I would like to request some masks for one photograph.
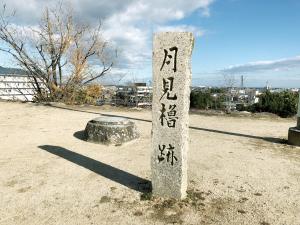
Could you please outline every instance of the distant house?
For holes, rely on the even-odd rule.
[[[146,83],[132,83],[134,84],[126,85],[120,85],[112,86],[114,85],[103,86],[102,94],[97,102],[100,105],[105,104],[120,105],[129,106],[146,107],[151,106],[152,98],[152,87],[147,86]]]
[[[135,83],[135,100],[137,104],[138,107],[144,107],[151,106],[152,104],[152,91],[153,93],[152,87],[147,86],[146,83]]]
[[[31,101],[33,100],[35,93],[34,88],[34,84],[33,79],[29,77],[31,76],[19,74],[0,74],[0,99],[10,100]]]

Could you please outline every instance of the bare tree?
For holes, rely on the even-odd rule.
[[[18,65],[22,67],[33,80],[33,86],[39,100],[58,100],[72,95],[75,89],[87,84],[108,73],[114,65],[117,55],[117,51],[113,49],[109,42],[102,37],[101,23],[96,27],[92,27],[86,24],[80,25],[75,22],[72,11],[64,8],[62,4],[58,4],[57,8],[53,9],[46,8],[42,18],[38,27],[25,30],[15,26],[10,21],[14,17],[14,13],[8,14],[5,4],[0,15],[0,40],[2,43],[0,50],[9,54],[14,58]],[[102,70],[98,71],[92,69],[94,64],[101,65]]]

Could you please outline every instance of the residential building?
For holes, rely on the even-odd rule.
[[[34,83],[33,79],[29,76],[28,75],[16,74],[0,74],[0,99],[10,100],[31,101],[33,100],[35,94]]]

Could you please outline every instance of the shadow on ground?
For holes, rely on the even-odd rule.
[[[96,173],[102,176],[118,183],[136,191],[143,193],[150,193],[152,188],[151,187],[151,182],[148,180],[129,173],[109,165],[80,154],[64,148],[59,146],[45,145],[37,146],[41,149],[58,156],[87,169]]]
[[[248,138],[256,139],[265,141],[273,143],[282,144],[287,144],[287,140],[286,139],[271,137],[264,137],[252,135],[245,134],[232,132],[218,130],[205,128],[190,126],[189,128],[194,130],[198,130],[208,132],[218,133],[228,135],[243,137]],[[74,111],[82,112],[86,113],[97,114],[101,116],[116,117],[120,117],[132,120],[147,122],[151,122],[153,121],[139,118],[130,117],[126,116],[121,116],[109,114],[102,113],[96,112],[88,111],[77,109],[68,108],[50,105],[52,107],[57,108]],[[77,131],[79,132],[75,132],[73,136],[81,140],[84,140],[84,138],[79,138],[83,136],[82,131]]]
[[[85,141],[87,140],[87,138],[84,130],[82,130],[75,132],[73,135],[74,137],[80,140]]]
[[[224,131],[212,129],[196,127],[188,127],[191,129],[203,131],[217,133],[228,135],[230,135],[242,137],[256,139],[262,140],[274,143],[282,144],[286,144],[287,142],[287,140],[280,138],[268,137],[264,137],[251,135],[239,133]]]

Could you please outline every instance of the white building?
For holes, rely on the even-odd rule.
[[[35,93],[33,83],[34,85],[33,79],[28,76],[29,75],[13,74],[0,74],[0,99],[10,100],[31,101],[32,101]]]
[[[152,95],[153,91],[152,87],[146,86],[136,86],[136,96],[138,100],[138,102],[137,106],[140,107],[144,107],[151,106],[152,104]]]

